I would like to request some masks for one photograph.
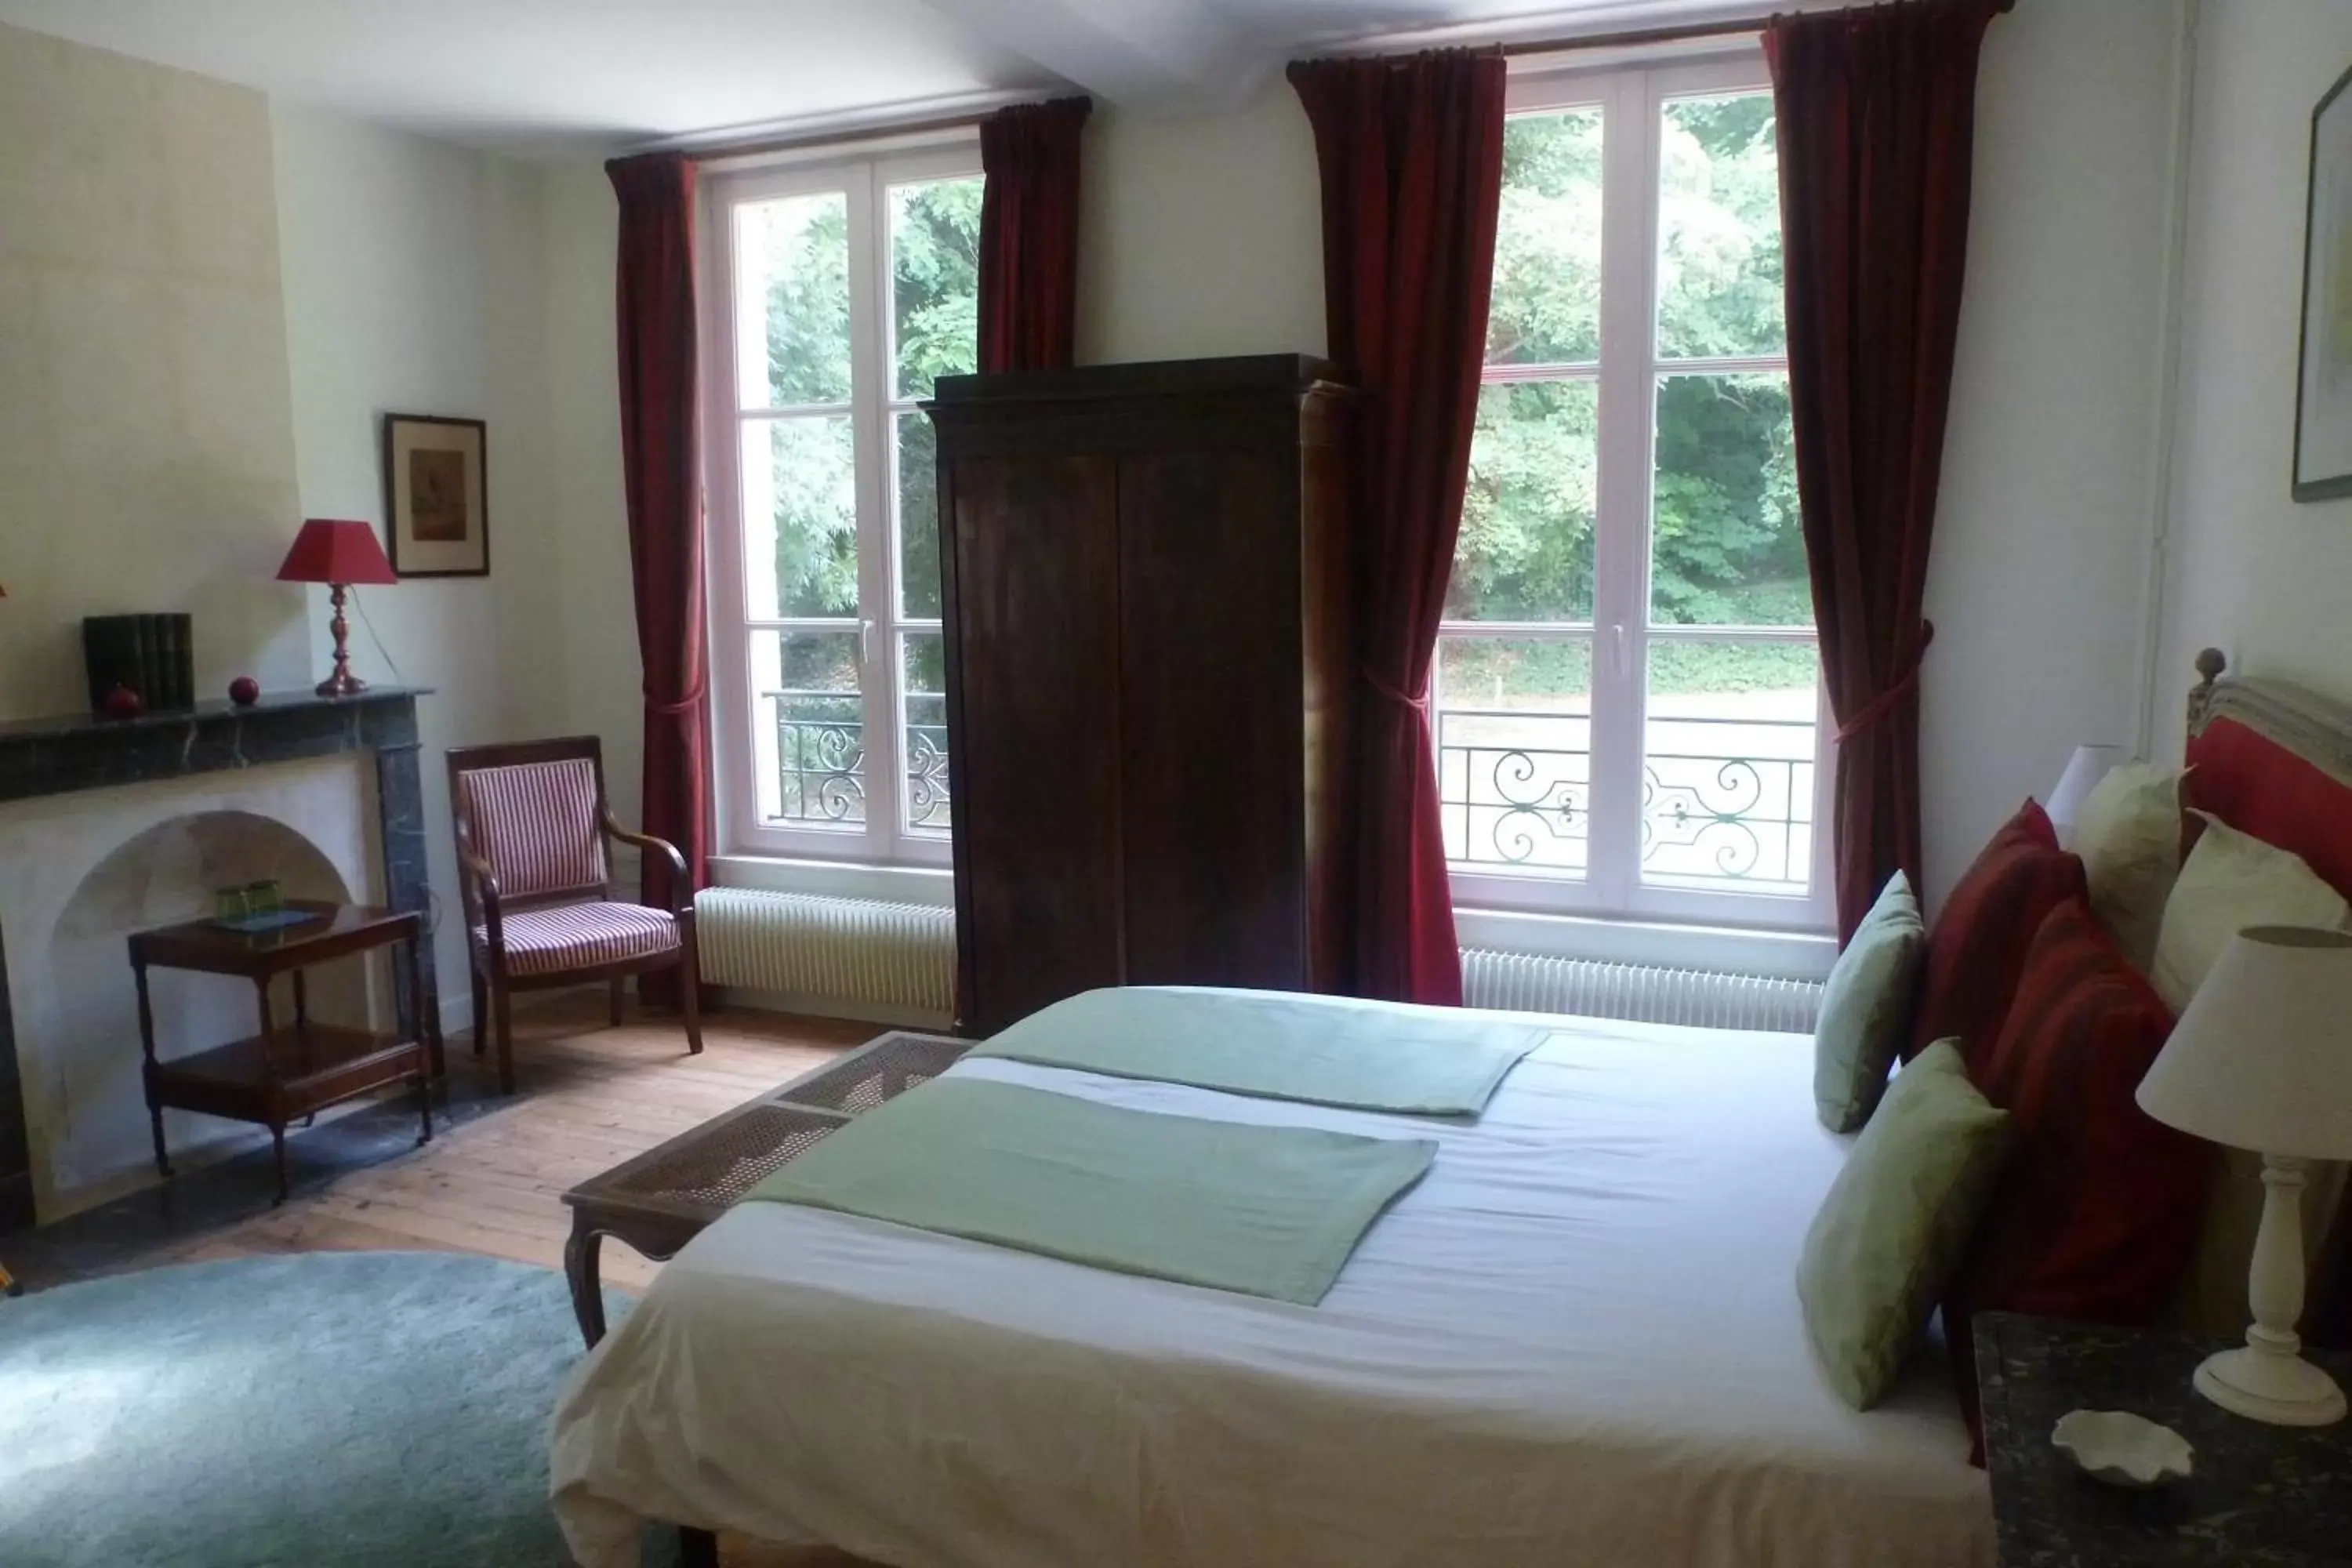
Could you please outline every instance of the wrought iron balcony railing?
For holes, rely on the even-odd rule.
[[[775,710],[775,765],[779,806],[775,819],[786,825],[844,826],[866,821],[866,805],[865,725],[861,718],[812,718],[793,710],[803,699],[831,694],[767,692]],[[908,826],[915,830],[945,831],[950,826],[947,731],[944,722],[910,721],[906,728],[903,762]]]
[[[1734,717],[1652,717],[1644,742],[1640,861],[1645,881],[1693,887],[1801,888],[1808,880],[1812,847],[1814,775],[1813,723],[1809,720]],[[1459,865],[1581,872],[1586,868],[1591,803],[1591,720],[1584,714],[1499,709],[1446,708],[1438,715],[1440,796],[1449,859]]]

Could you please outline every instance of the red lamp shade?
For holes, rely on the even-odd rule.
[[[361,521],[310,519],[304,522],[276,576],[281,581],[342,584],[387,585],[396,584],[396,578],[371,524]]]

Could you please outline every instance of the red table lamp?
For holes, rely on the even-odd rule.
[[[320,697],[343,697],[364,691],[366,684],[349,673],[346,642],[348,628],[344,612],[347,585],[391,585],[398,581],[371,525],[365,521],[312,519],[305,521],[276,576],[279,581],[326,584],[331,586],[333,655],[333,672],[314,689]]]

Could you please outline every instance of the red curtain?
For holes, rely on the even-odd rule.
[[[641,812],[644,830],[675,844],[684,855],[694,889],[702,887],[713,837],[711,776],[706,698],[709,653],[704,602],[702,506],[699,476],[696,300],[695,166],[678,154],[655,153],[611,162],[606,168],[618,198],[617,312],[620,402],[632,571],[642,667],[645,722]],[[674,893],[672,870],[658,857],[643,861],[643,897],[651,904],[668,908]]]
[[[1081,97],[1006,108],[989,116],[981,126],[984,191],[978,261],[978,367],[982,373],[1069,367],[1074,359],[1081,132],[1091,108],[1091,100]]]
[[[1362,670],[1353,713],[1358,767],[1351,827],[1357,843],[1353,990],[1361,996],[1458,1005],[1461,980],[1433,755],[1426,691],[1463,506],[1486,340],[1501,182],[1506,65],[1498,50],[1295,63],[1288,73],[1313,126],[1320,173],[1328,351],[1363,393],[1354,428],[1349,480],[1357,530],[1355,605]]]
[[[1933,632],[1922,613],[1967,249],[1976,74],[1986,24],[2009,0],[1923,0],[1917,3],[1772,18],[1763,37],[1774,84],[1785,251],[1785,287],[1797,478],[1826,687],[1838,728],[1832,837],[1841,941],[1849,937],[1887,879],[1899,868],[1918,885],[1920,858],[1919,668]]]

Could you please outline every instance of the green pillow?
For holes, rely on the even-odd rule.
[[[1902,1070],[1853,1147],[1809,1228],[1798,1260],[1797,1287],[1809,1340],[1834,1390],[1855,1409],[1868,1409],[1888,1392],[1968,1246],[1976,1221],[1991,1192],[2009,1142],[2007,1113],[1996,1109],[1969,1082],[1956,1042],[1937,1041]]]
[[[1927,943],[1916,898],[1903,872],[1895,873],[1832,969],[1825,984],[1815,1035],[1814,1095],[1821,1121],[1833,1131],[1850,1132],[1864,1124],[1883,1092],[1889,1069],[1908,1033],[1915,984]]]

